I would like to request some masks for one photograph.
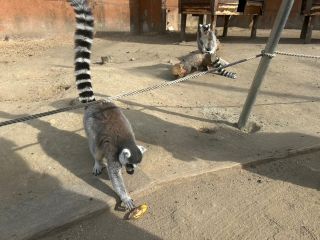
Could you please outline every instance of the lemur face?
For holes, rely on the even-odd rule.
[[[200,25],[199,24],[200,30],[203,34],[207,35],[210,30],[211,24],[203,24],[205,25],[201,24]]]
[[[132,174],[134,173],[134,170],[137,166],[142,160],[142,157],[144,153],[146,150],[146,148],[142,146],[136,146],[136,148],[131,150],[127,148],[124,148],[119,155],[119,160],[121,164],[125,166],[126,170],[127,173],[131,175]]]

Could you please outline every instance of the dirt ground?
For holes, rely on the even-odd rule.
[[[230,169],[182,180],[153,189],[146,195],[138,197],[137,201],[150,203],[149,211],[144,218],[134,221],[123,220],[124,214],[118,211],[106,211],[74,224],[66,229],[62,229],[43,238],[41,240],[112,239],[191,239],[207,240],[216,239],[289,239],[320,239],[320,214],[319,210],[320,204],[320,161],[320,152],[303,155],[257,166],[252,166],[247,169]]]
[[[277,56],[271,64],[250,119],[255,127],[253,132],[247,133],[234,128],[233,124],[237,121],[259,61],[255,60],[229,69],[238,73],[238,80],[231,80],[215,75],[207,75],[176,86],[121,100],[117,104],[123,107],[134,128],[138,142],[149,148],[144,162],[128,188],[134,192],[138,185],[148,182],[164,182],[134,195],[136,202],[149,204],[150,210],[144,218],[135,222],[122,221],[124,213],[112,210],[104,211],[50,233],[42,239],[286,239],[320,239],[320,168],[319,164],[320,124],[320,102],[319,60],[294,58]],[[0,229],[5,231],[6,239],[25,239],[10,229],[19,224],[23,227],[30,222],[30,229],[36,229],[37,219],[44,215],[50,216],[57,222],[64,222],[61,218],[68,208],[73,213],[74,203],[79,200],[82,209],[86,207],[89,199],[94,204],[100,204],[105,195],[114,197],[113,192],[104,188],[101,183],[109,184],[105,176],[98,180],[91,175],[91,160],[81,122],[82,111],[80,110],[60,114],[0,129],[0,159],[4,166],[0,170],[0,211],[5,214],[0,219]],[[0,69],[1,73],[0,121],[17,117],[25,114],[36,113],[74,104],[77,95],[73,73],[73,40],[71,35],[52,39],[12,39],[0,42]],[[159,83],[172,80],[170,69],[180,58],[196,49],[195,34],[189,34],[187,42],[179,43],[179,34],[134,36],[125,34],[100,35],[95,38],[92,59],[93,87],[98,98],[114,95]],[[223,39],[219,55],[230,62],[257,54],[262,50],[269,34],[268,30],[258,30],[258,39],[250,40],[248,29],[229,28],[229,38]],[[315,55],[320,55],[320,31],[314,31],[312,44],[305,45],[298,39],[299,31],[286,30],[277,50]],[[220,169],[260,159],[279,159],[283,159],[263,165],[218,171]],[[194,169],[202,173],[214,167],[216,172],[185,179],[184,175],[194,175]],[[111,56],[111,62],[103,65],[99,64],[101,56]],[[297,151],[306,148],[313,151],[287,158]],[[25,236],[36,234],[28,230]],[[85,191],[87,186],[94,190]],[[61,214],[58,208],[61,203]]]

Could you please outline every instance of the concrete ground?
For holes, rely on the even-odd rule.
[[[319,193],[320,181],[320,152],[314,152],[289,158],[280,159],[270,163],[249,166],[244,168],[233,168],[196,176],[161,185],[148,191],[147,195],[142,193],[136,200],[150,203],[149,212],[142,218],[136,221],[123,221],[123,213],[111,209],[84,219],[64,228],[55,231],[39,239],[43,240],[110,239],[136,240],[165,239],[235,239],[300,239],[309,240],[319,239],[320,233]]]
[[[319,171],[318,164],[320,145],[320,127],[319,123],[320,109],[319,60],[313,60],[277,56],[272,62],[251,117],[252,132],[242,132],[232,126],[237,120],[258,63],[253,61],[230,68],[238,74],[238,80],[231,80],[215,75],[208,75],[171,87],[124,99],[119,102],[133,126],[138,141],[149,149],[140,168],[134,176],[125,176],[128,188],[138,203],[146,202],[151,206],[164,206],[160,198],[154,198],[151,189],[159,185],[171,186],[172,182],[201,174],[230,168],[242,164],[275,160],[306,153],[311,154],[312,163],[301,163],[306,169],[296,168],[305,171],[304,177],[315,176],[314,181],[307,179],[298,180],[309,184],[300,184],[295,180],[278,177],[277,181],[301,186],[300,191],[312,194],[319,198]],[[102,211],[115,208],[115,196],[106,175],[96,177],[91,175],[93,160],[89,153],[81,122],[82,110],[77,110],[1,128],[0,158],[3,165],[0,169],[0,230],[2,239],[27,239],[41,236],[49,231]],[[76,93],[73,74],[73,45],[71,36],[57,39],[15,40],[0,43],[1,94],[0,99],[0,121],[27,114],[35,113],[73,104]],[[105,97],[171,80],[170,67],[181,57],[197,49],[193,34],[187,43],[178,43],[178,35],[156,36],[141,36],[113,35],[96,37],[93,50],[93,62],[99,62],[101,56],[112,55],[112,62],[105,65],[93,64],[92,69],[95,93],[99,97]],[[263,48],[269,32],[259,31],[259,38],[253,40],[247,39],[248,30],[231,29],[230,36],[222,41],[220,56],[230,62],[259,53]],[[319,55],[319,31],[314,31],[314,44],[304,45],[297,39],[298,31],[286,31],[278,50],[308,54]],[[234,189],[226,187],[222,198],[215,201],[228,202],[246,196],[234,193]],[[271,179],[275,178],[262,171],[254,174]],[[208,181],[218,185],[215,175],[208,175]],[[172,209],[167,206],[159,215],[167,216]],[[197,178],[189,180],[191,186],[199,186]],[[118,219],[122,213],[111,214],[109,220]],[[292,195],[289,200],[297,203],[304,199],[304,195],[296,200]],[[313,211],[308,203],[301,203],[303,208]],[[276,170],[284,173],[286,169],[275,165]],[[232,215],[224,214],[222,224]],[[317,236],[318,232],[311,230],[311,236]],[[310,228],[315,229],[319,222],[315,222]],[[146,216],[148,220],[161,216]],[[231,222],[233,228],[241,225]],[[264,199],[265,195],[258,195],[258,199]],[[319,221],[319,216],[309,218]],[[276,191],[277,185],[269,191]],[[246,203],[239,208],[246,209]],[[247,183],[239,180],[242,186]],[[314,206],[320,206],[316,200]],[[252,222],[251,229],[256,229]],[[215,196],[210,194],[214,202]]]

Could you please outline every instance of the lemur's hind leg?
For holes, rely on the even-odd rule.
[[[94,158],[94,166],[92,172],[95,176],[97,176],[101,174],[103,169],[105,168],[105,166],[103,162],[104,153],[98,149],[95,145],[96,144],[90,143],[90,151],[92,155]]]

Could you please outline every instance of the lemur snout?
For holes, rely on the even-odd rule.
[[[127,173],[131,175],[134,174],[134,169],[136,166],[136,164],[127,164],[125,165],[126,171]]]

